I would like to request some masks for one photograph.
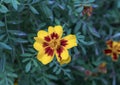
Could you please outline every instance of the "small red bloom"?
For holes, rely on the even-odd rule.
[[[85,75],[87,76],[91,76],[92,74],[93,73],[89,70],[85,70]]]

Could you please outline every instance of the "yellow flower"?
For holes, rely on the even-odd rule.
[[[44,31],[45,30],[41,30],[37,33],[37,37],[33,38],[36,40],[33,46],[34,46],[34,48],[38,51],[37,58],[40,61],[44,64],[48,64],[49,63],[53,60],[54,56],[55,55],[56,55],[57,61],[61,64],[69,63],[71,60],[71,58],[69,54],[68,49],[73,48],[71,47],[77,46],[76,40],[76,36],[71,34],[67,36],[62,38],[63,31],[62,26],[54,26],[56,27],[49,26],[48,28],[48,32]]]
[[[113,61],[117,61],[118,59],[118,57],[120,53],[120,42],[118,42],[114,41],[114,42],[111,40],[110,40],[106,42],[108,49],[105,49],[104,52],[106,55],[110,55],[111,56]]]

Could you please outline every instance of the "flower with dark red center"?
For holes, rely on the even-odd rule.
[[[106,55],[111,56],[113,61],[117,61],[118,59],[118,57],[120,53],[120,42],[118,42],[114,41],[114,42],[111,40],[110,40],[106,42],[108,49],[105,49],[104,52]]]
[[[55,55],[56,55],[57,61],[61,64],[69,63],[71,59],[71,58],[69,54],[68,49],[73,48],[71,47],[77,46],[76,40],[76,36],[75,35],[71,35],[71,34],[65,37],[61,38],[63,33],[63,30],[61,26],[54,26],[56,27],[49,26],[48,28],[48,32],[41,30],[38,32],[37,37],[35,37],[35,41],[36,40],[33,46],[34,46],[34,47],[38,52],[37,59],[43,63],[43,64],[47,64],[51,62],[53,60],[54,56]]]

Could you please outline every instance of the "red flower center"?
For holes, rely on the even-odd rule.
[[[59,58],[60,58],[60,61],[62,59],[61,54],[63,52],[64,48],[67,44],[68,41],[63,39],[60,39],[58,34],[53,32],[53,33],[49,35],[51,36],[47,36],[43,39],[46,41],[43,42],[43,46],[45,49],[45,54],[47,54],[49,56],[53,56],[54,54],[55,49],[57,53]]]
[[[113,60],[115,60],[115,62],[118,58],[116,53],[113,53]]]

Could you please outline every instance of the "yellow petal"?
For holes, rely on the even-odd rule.
[[[67,64],[71,61],[71,57],[69,56],[66,60],[62,60],[60,63],[60,65]]]
[[[46,31],[42,30],[40,30],[39,32],[38,30],[37,36],[42,39],[44,40],[44,37],[48,36],[48,33]]]
[[[117,53],[115,54],[120,54],[120,46],[119,42],[115,42],[114,40],[113,44],[113,48],[111,49],[115,52]]]
[[[63,47],[62,46],[63,51],[59,54],[56,50],[56,55],[58,62],[62,62],[60,61],[64,60],[68,59],[69,55],[68,50]]]
[[[118,46],[117,53],[118,54],[120,54],[120,46]]]
[[[115,41],[113,43],[113,48],[115,48],[119,46],[119,43]]]
[[[44,64],[45,65],[49,63],[53,60],[54,56],[53,54],[53,56],[49,56],[46,54],[40,52],[39,54],[38,52],[37,59],[43,63],[41,64]]]
[[[50,26],[48,28],[48,33],[51,34],[54,32],[54,27]]]
[[[44,41],[44,40],[38,37],[34,37],[34,38],[36,41],[37,42],[42,44]]]
[[[67,46],[66,44],[65,48],[69,49],[75,46],[77,46],[76,37],[75,35],[71,35],[71,34],[61,39],[67,40]]]
[[[38,51],[42,51],[43,49],[42,44],[37,42],[36,41],[33,45],[34,48]]]
[[[54,27],[55,33],[56,33],[61,37],[62,37],[63,31],[63,30],[62,26],[59,25]]]
[[[49,25],[48,30],[49,34],[52,34],[54,32],[58,34],[60,39],[63,33],[63,31],[62,26],[59,25],[54,27],[50,26]]]

